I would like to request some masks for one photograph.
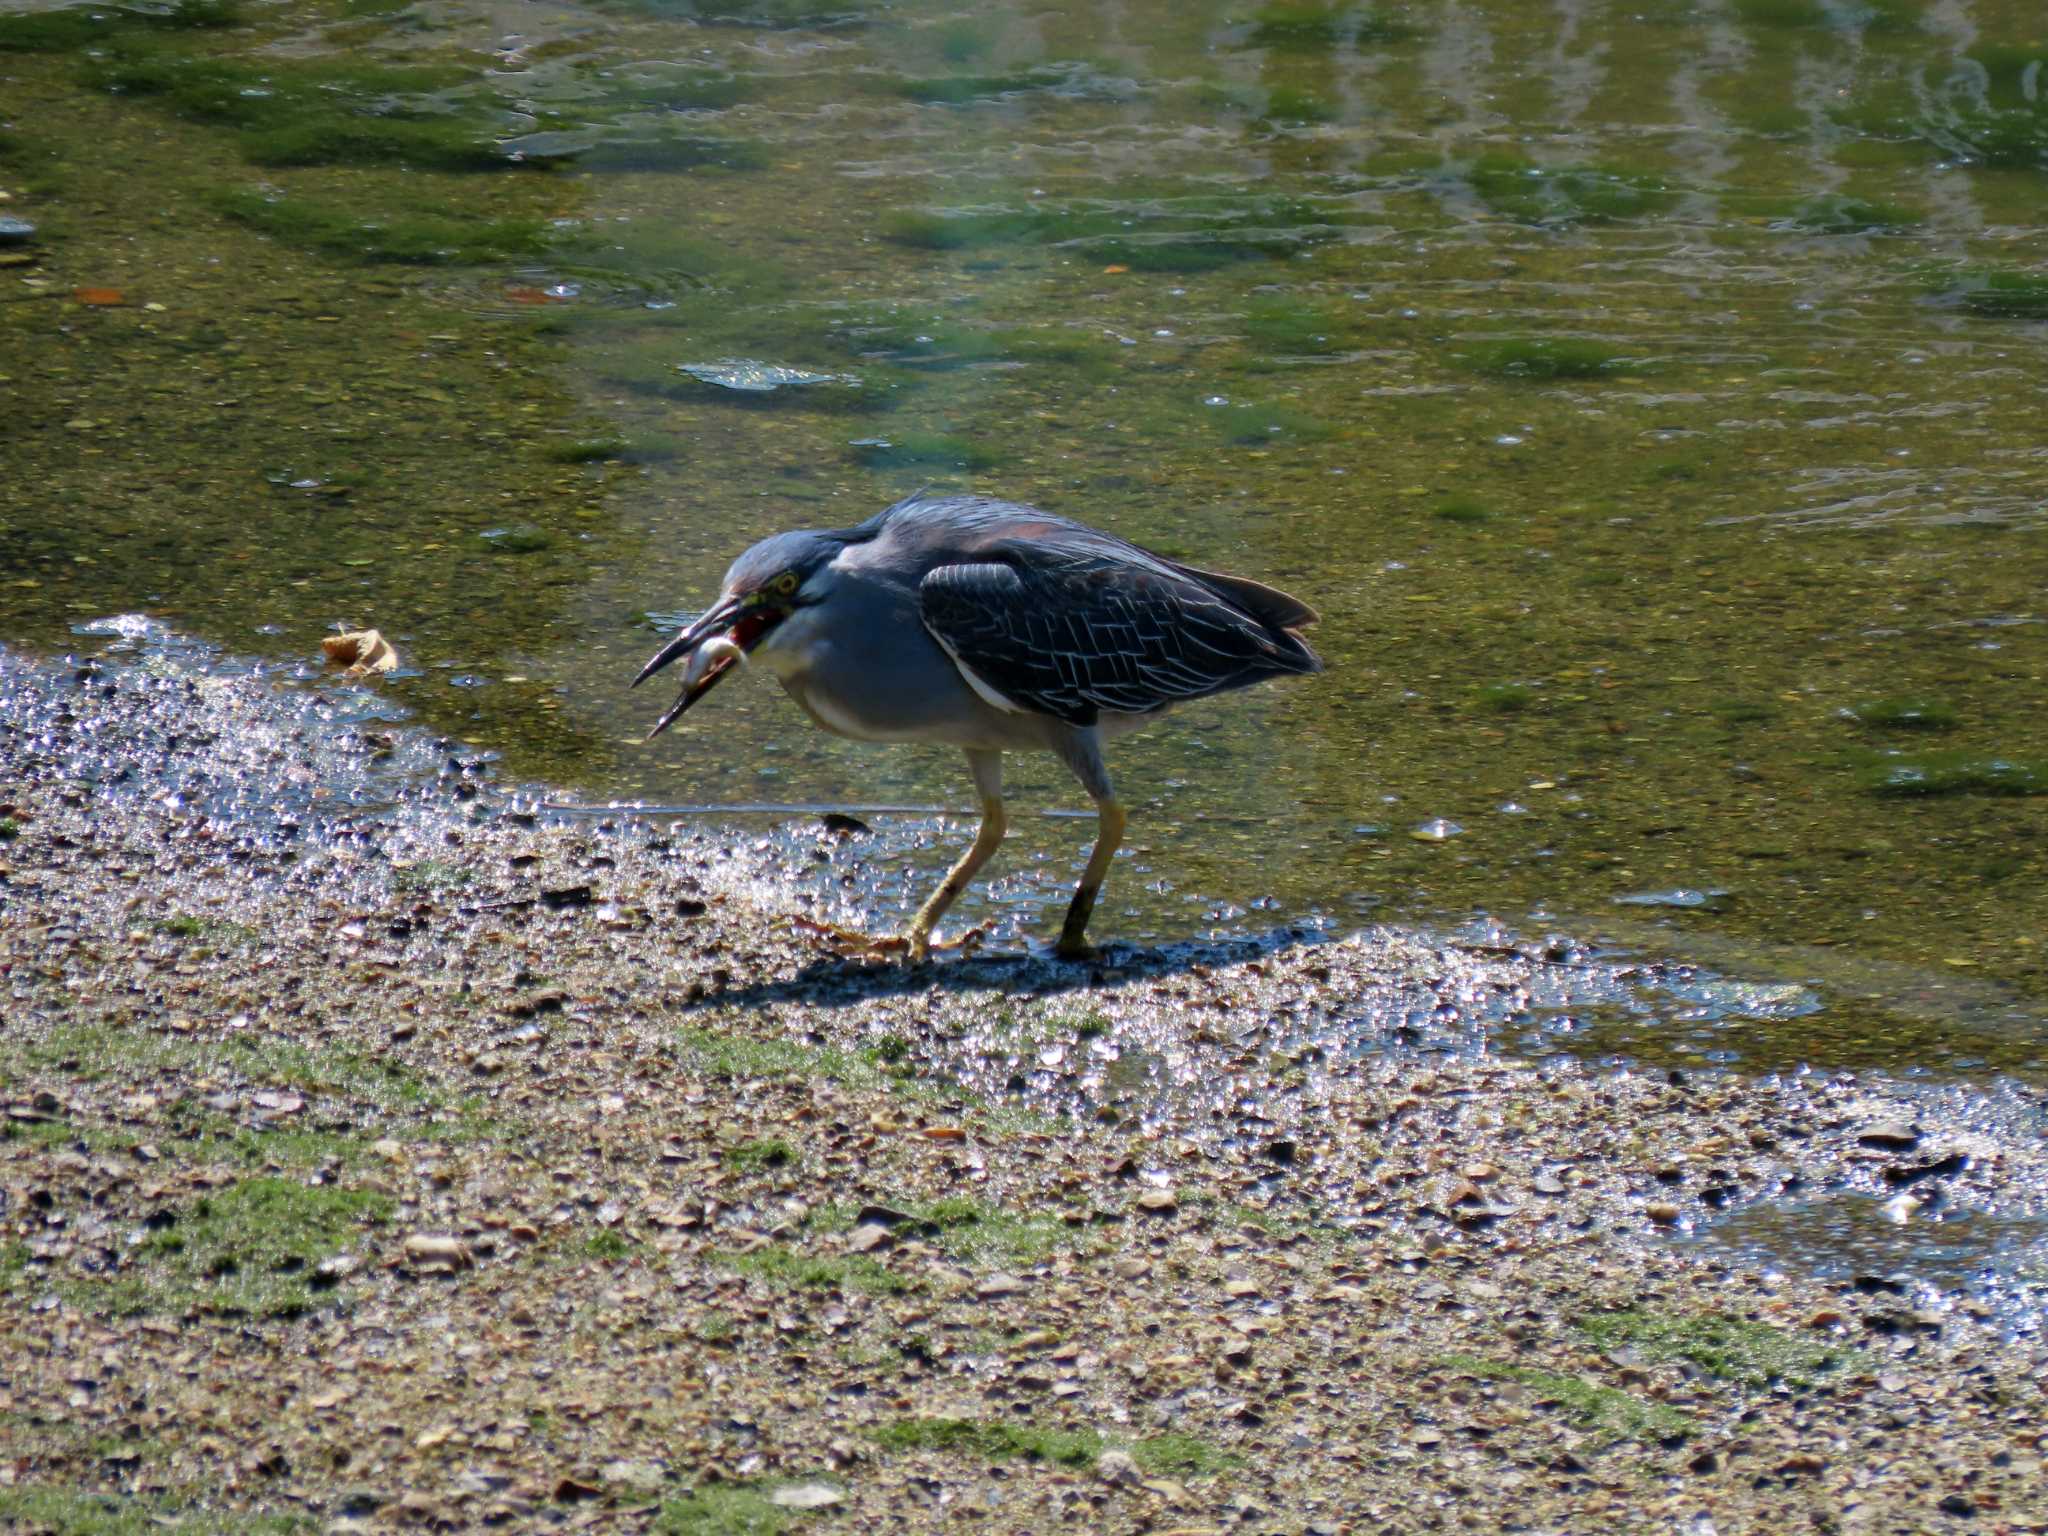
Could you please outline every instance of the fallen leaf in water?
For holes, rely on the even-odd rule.
[[[331,664],[345,666],[346,676],[359,677],[375,672],[389,672],[398,665],[395,651],[376,629],[325,637],[322,642],[326,660]]]
[[[1111,264],[1102,269],[1103,275],[1121,275],[1129,272],[1129,266],[1122,264]]]
[[[102,287],[79,287],[73,290],[76,301],[86,305],[107,307],[124,305],[126,301],[124,293],[118,289]]]

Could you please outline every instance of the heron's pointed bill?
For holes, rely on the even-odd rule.
[[[762,606],[751,606],[731,597],[714,606],[657,652],[634,679],[633,687],[680,658],[689,657],[679,696],[648,733],[647,741],[660,734],[707,693],[782,617]]]

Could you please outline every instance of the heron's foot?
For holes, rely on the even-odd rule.
[[[850,959],[891,959],[905,956],[911,950],[908,936],[881,936],[801,917],[793,917],[790,922],[797,931],[818,941],[823,948]]]
[[[820,941],[823,946],[849,959],[876,960],[904,959],[913,964],[925,963],[933,950],[970,954],[979,948],[987,936],[985,928],[975,927],[950,940],[936,940],[912,930],[899,935],[880,936],[800,917],[791,919],[796,929]]]
[[[1103,950],[1077,936],[1071,938],[1064,933],[1055,946],[1054,952],[1057,959],[1069,962],[1089,962],[1100,958]]]

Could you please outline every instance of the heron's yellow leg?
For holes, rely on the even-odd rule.
[[[1125,808],[1115,799],[1105,797],[1097,801],[1099,823],[1098,838],[1066,915],[1056,951],[1063,958],[1084,958],[1091,953],[1084,936],[1100,890],[1114,856],[1122,841],[1127,819]]]
[[[973,842],[919,910],[904,938],[912,962],[924,960],[931,946],[931,936],[941,918],[995,853],[1007,834],[1007,816],[1001,793],[1000,753],[970,749],[968,755],[981,804],[982,819]]]

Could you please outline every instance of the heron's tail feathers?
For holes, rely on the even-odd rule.
[[[1298,632],[1318,621],[1319,615],[1312,607],[1275,588],[1246,578],[1183,566],[1179,568],[1251,617],[1267,627],[1274,649],[1274,659],[1282,670],[1308,674],[1322,672],[1323,663]]]
[[[1189,566],[1181,566],[1184,572],[1225,598],[1256,619],[1276,629],[1290,630],[1306,627],[1318,622],[1319,614],[1306,604],[1276,588],[1242,577],[1212,572]]]

